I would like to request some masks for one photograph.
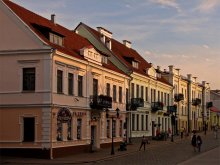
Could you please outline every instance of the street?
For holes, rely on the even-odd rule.
[[[1,164],[8,164],[12,165],[21,164],[41,164],[45,165],[50,164],[74,164],[81,165],[79,164],[96,165],[122,165],[120,164],[133,165],[151,164],[154,165],[173,165],[177,164],[181,165],[200,164],[210,164],[214,165],[220,164],[220,139],[215,139],[212,132],[208,132],[205,136],[203,132],[199,134],[202,136],[203,142],[201,152],[194,152],[191,143],[190,137],[185,138],[185,137],[181,140],[179,136],[174,138],[174,142],[171,142],[169,138],[167,141],[151,141],[151,143],[146,146],[146,151],[138,151],[140,144],[139,140],[135,142],[131,145],[128,145],[128,151],[115,151],[115,155],[110,155],[110,148],[104,149],[94,153],[83,153],[79,154],[51,160],[38,159],[30,158],[21,158],[3,157],[1,160]]]

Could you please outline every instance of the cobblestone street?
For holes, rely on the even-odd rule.
[[[95,165],[95,164],[102,165],[110,165],[114,164],[115,165],[123,164],[132,165],[146,164],[159,165],[167,165],[178,164],[186,161],[190,159],[198,156],[203,157],[202,155],[209,151],[216,150],[216,154],[220,156],[220,154],[216,148],[220,146],[220,139],[214,139],[212,132],[208,132],[206,136],[204,133],[199,133],[202,135],[203,141],[202,149],[201,153],[197,152],[194,152],[192,147],[190,143],[190,137],[185,138],[180,140],[180,137],[175,137],[174,142],[171,142],[169,138],[167,141],[151,141],[151,144],[146,146],[146,151],[138,151],[140,143],[139,141],[135,141],[132,145],[128,145],[128,150],[123,152],[117,151],[115,147],[115,155],[111,156],[110,153],[110,148],[104,149],[100,149],[102,150],[92,153],[85,153],[69,156],[63,158],[59,158],[52,160],[37,159],[29,158],[2,157],[1,164],[44,164],[42,165],[51,164],[78,164],[78,165],[82,164]],[[212,163],[212,157],[210,157],[210,160],[205,160]],[[217,161],[219,165],[220,162],[220,157]]]

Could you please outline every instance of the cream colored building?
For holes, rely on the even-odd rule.
[[[188,73],[187,77],[181,75],[180,70],[181,69],[176,68],[172,65],[169,66],[169,71],[164,71],[162,75],[165,78],[174,86],[173,91],[173,97],[172,104],[176,106],[177,108],[176,114],[175,129],[175,133],[178,133],[181,128],[185,128],[187,131],[191,132],[192,130],[196,130],[201,131],[204,129],[204,125],[205,123],[209,124],[209,119],[207,116],[207,111],[206,105],[209,99],[210,88],[208,84],[204,81],[201,83],[197,82],[197,77],[192,77],[192,75]]]
[[[126,106],[126,92],[129,87],[129,77],[116,67],[108,60],[109,56],[97,50],[85,39],[71,31],[57,24],[55,15],[51,15],[51,20],[46,19],[31,12],[9,1],[0,1],[0,19],[1,21],[0,34],[2,38],[0,46],[0,103],[1,131],[0,142],[1,150],[5,149],[23,149],[23,152],[34,152],[34,154],[52,158],[68,154],[97,149],[111,144],[112,136],[114,136],[114,142],[120,142],[125,138]],[[110,118],[106,118],[106,112],[108,109]],[[116,115],[116,109],[120,110],[118,118]]]
[[[167,113],[167,106],[170,105],[172,94],[172,85],[167,82],[155,68],[142,57],[137,51],[133,49],[130,41],[125,40],[121,43],[113,38],[111,32],[102,27],[97,27],[97,30],[94,29],[88,26],[83,23],[81,23],[76,27],[75,31],[79,34],[88,39],[97,49],[110,55],[110,61],[123,71],[131,76],[131,80],[129,84],[129,96],[127,99],[127,138],[139,137],[146,136],[155,136],[157,128],[161,131],[167,131],[170,127],[170,117]]]

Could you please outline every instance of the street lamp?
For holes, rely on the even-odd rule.
[[[111,155],[114,155],[115,154],[114,149],[114,138],[113,134],[114,136],[113,131],[113,119],[115,118],[119,118],[119,111],[120,111],[117,107],[116,112],[116,116],[112,115],[111,116],[109,115],[109,111],[107,108],[106,113],[106,118],[110,118],[111,117],[112,121],[112,138],[111,151]]]
[[[175,117],[172,112],[171,121],[172,129],[171,142],[174,142],[173,135],[174,137],[174,129],[175,121]]]

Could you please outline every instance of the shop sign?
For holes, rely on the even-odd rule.
[[[64,123],[70,121],[71,119],[71,113],[68,108],[61,108],[58,113],[57,118],[60,122]]]

